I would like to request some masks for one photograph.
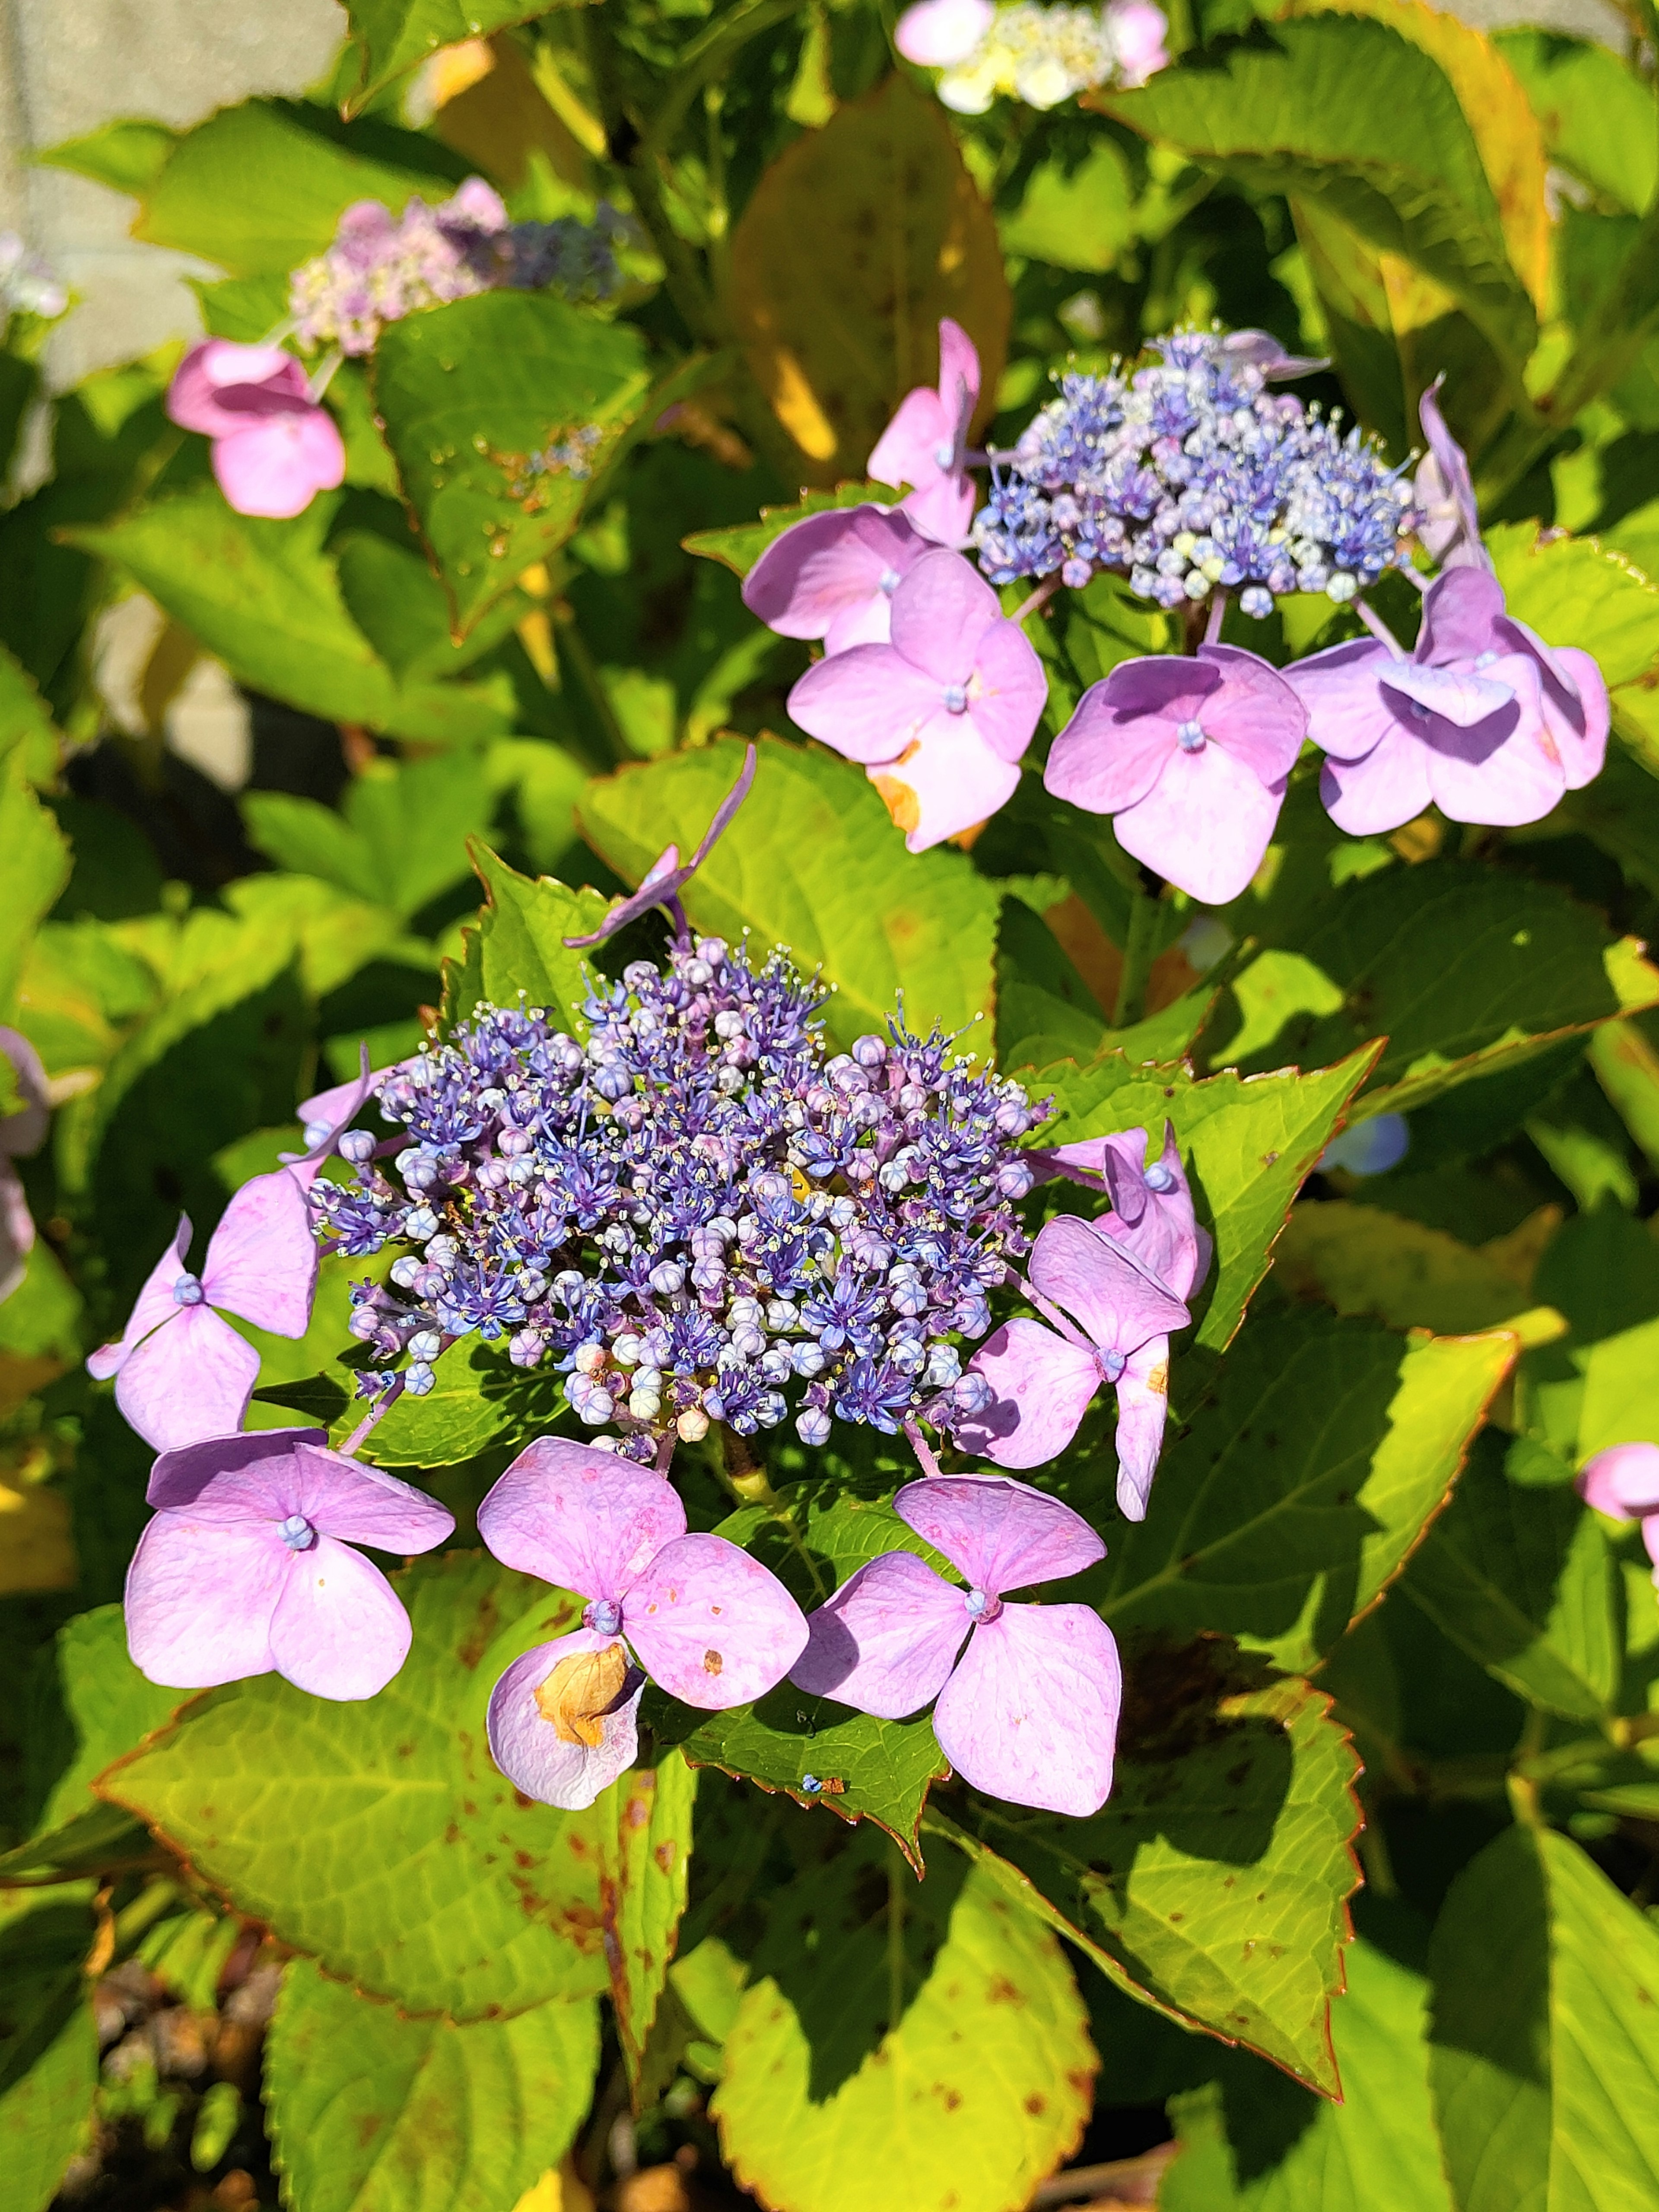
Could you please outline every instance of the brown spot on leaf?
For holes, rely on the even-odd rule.
[[[500,1626],[499,1608],[493,1591],[486,1591],[474,1621],[457,1649],[457,1656],[461,1664],[470,1670],[477,1667],[484,1652],[495,1639]]]
[[[1024,2108],[1027,2113],[1034,2117],[1041,2115],[1046,2109],[1046,2100],[1038,2093],[1033,2092],[1024,2099]]]
[[[1022,2006],[1025,2001],[1023,1992],[1007,1977],[997,1976],[993,1978],[987,1989],[987,2002],[993,2003],[1006,2002]]]

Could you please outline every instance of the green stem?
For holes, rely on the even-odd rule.
[[[674,79],[668,94],[644,131],[641,152],[651,159],[665,153],[703,85],[724,73],[740,47],[752,37],[794,15],[799,0],[742,0],[738,5],[690,43],[676,64]]]
[[[613,708],[599,669],[573,613],[554,611],[560,653],[575,678],[610,747],[612,757],[611,765],[618,765],[635,757]]]
[[[1146,986],[1158,934],[1158,905],[1138,884],[1132,892],[1127,939],[1113,1015],[1113,1028],[1122,1029],[1139,1021],[1144,1016]]]

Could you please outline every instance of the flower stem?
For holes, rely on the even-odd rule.
[[[404,1376],[399,1373],[392,1377],[387,1388],[340,1449],[341,1455],[349,1458],[355,1455],[368,1436],[404,1392]]]
[[[1060,574],[1057,572],[1043,580],[1020,605],[1007,619],[1016,623],[1021,623],[1044,606],[1059,588],[1061,581]]]
[[[1356,598],[1350,603],[1353,611],[1364,625],[1389,650],[1395,658],[1403,661],[1407,656],[1399,641],[1375,611],[1363,599]]]
[[[1210,611],[1206,626],[1203,642],[1207,645],[1213,645],[1219,641],[1229,603],[1229,593],[1224,590],[1217,589],[1212,595]]]
[[[912,1446],[925,1477],[939,1477],[941,1472],[938,1459],[922,1435],[915,1418],[907,1418],[903,1425],[904,1431]]]
[[[1122,1029],[1143,1018],[1147,983],[1157,934],[1158,904],[1138,884],[1132,891],[1127,939],[1113,1014],[1113,1028]]]

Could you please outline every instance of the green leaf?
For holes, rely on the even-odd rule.
[[[1436,1927],[1429,1959],[1434,1990],[1430,2074],[1444,2160],[1459,2212],[1638,2212],[1659,2198],[1659,1932],[1571,1840],[1546,1828],[1515,1825],[1491,1843],[1454,1882]]]
[[[1622,1654],[1615,1611],[1615,1570],[1601,1524],[1570,1487],[1522,1487],[1506,1478],[1503,1439],[1492,1432],[1481,1439],[1444,1515],[1431,1528],[1404,1585],[1443,1633],[1516,1694],[1550,1711],[1593,1722],[1605,1717],[1618,1691]]]
[[[447,2212],[507,2212],[550,2166],[559,2166],[588,2107],[599,2054],[597,2008],[592,2002],[545,2002],[507,2020],[464,2025],[404,2016],[327,1978],[307,1959],[289,1963],[266,2044],[265,2099],[275,2162],[294,2201],[310,2212],[420,2212],[441,2203]]]
[[[289,1961],[265,2048],[265,2106],[276,2168],[304,2212],[420,2212],[438,2203],[448,2212],[504,2212],[568,2151],[588,2106],[599,2060],[599,2006],[551,2001],[508,2020],[483,2020],[459,2027],[445,2020],[412,2020],[326,1979],[307,1959]]]
[[[1447,1497],[1473,1437],[1516,1351],[1510,1336],[1405,1340],[1376,1324],[1302,1311],[1254,1319],[1164,1455],[1145,1522],[1127,1526],[1115,1538],[1101,1608],[1111,1624],[1225,1631],[1289,1668],[1310,1670],[1393,1581]]]
[[[482,761],[474,753],[460,751],[398,763],[376,760],[348,785],[339,813],[313,800],[284,793],[248,792],[240,802],[252,842],[278,865],[316,875],[409,920],[436,896],[463,879],[468,872],[465,839],[489,828],[494,805]]]
[[[146,1840],[130,1818],[94,1796],[90,1784],[105,1768],[170,1723],[190,1693],[150,1684],[128,1658],[122,1607],[112,1603],[76,1616],[58,1630],[49,1656],[37,1661],[26,1726],[25,1788],[31,1826],[31,1838],[0,1861],[0,1880],[112,1867],[144,1853]]]
[[[43,166],[58,167],[88,178],[121,193],[139,197],[151,191],[180,140],[180,133],[150,118],[118,118],[84,136],[65,141],[36,153],[33,158]]]
[[[663,1994],[687,1899],[696,1775],[678,1751],[669,1751],[656,1767],[641,1767],[621,1778],[617,1787],[617,1823],[615,1844],[606,1843],[607,1865],[600,1881],[611,1996],[618,2036],[631,2083],[637,2089],[646,2049]]]
[[[1510,1326],[1524,1343],[1545,1340],[1561,1328],[1555,1317],[1528,1311],[1531,1297],[1498,1259],[1438,1230],[1370,1205],[1327,1200],[1295,1206],[1274,1252],[1275,1282],[1296,1297],[1322,1298],[1342,1315],[1372,1314],[1395,1328],[1426,1328],[1444,1337]]]
[[[823,1805],[844,1821],[869,1820],[889,1834],[921,1872],[920,1823],[930,1786],[951,1772],[927,1718],[890,1722],[856,1713],[832,1698],[811,1697],[786,1682],[754,1704],[704,1716],[647,1694],[647,1710],[659,1741],[678,1743],[690,1765],[712,1765],[771,1792],[787,1791],[803,1806]],[[841,1782],[837,1793],[808,1793],[801,1785],[809,1773],[820,1782]]]
[[[1222,1350],[1236,1332],[1297,1191],[1340,1125],[1352,1096],[1372,1066],[1376,1048],[1368,1045],[1336,1065],[1303,1075],[1293,1070],[1244,1079],[1231,1071],[1198,1080],[1182,1066],[1143,1070],[1113,1051],[1083,1069],[1063,1062],[1023,1079],[1034,1098],[1053,1095],[1056,1114],[1037,1133],[1045,1147],[1140,1125],[1156,1144],[1166,1118],[1174,1124],[1200,1218],[1216,1238],[1214,1286],[1198,1331],[1197,1342]]]
[[[72,1899],[61,1893],[42,1896],[0,1896],[0,1987],[5,1994],[0,2014],[0,2141],[5,2143],[7,2212],[43,2212],[54,2197],[69,2161],[88,2140],[98,2080],[98,2039],[80,1967],[94,1938],[88,1893]]]
[[[1659,973],[1642,957],[1638,940],[1611,939],[1599,916],[1553,885],[1459,862],[1436,860],[1409,868],[1393,867],[1341,886],[1322,899],[1300,939],[1300,951],[1343,994],[1338,1011],[1301,1015],[1280,1030],[1271,1048],[1275,1058],[1292,1051],[1303,1062],[1331,1060],[1364,1038],[1387,1037],[1373,1080],[1355,1105],[1355,1117],[1410,1109],[1471,1079],[1510,1067],[1564,1037],[1659,1000]]]
[[[1653,1323],[1659,1319],[1659,1245],[1641,1224],[1615,1207],[1606,1206],[1568,1219],[1547,1247],[1534,1279],[1534,1296],[1558,1310],[1570,1323],[1567,1340],[1529,1352],[1522,1364],[1517,1400],[1522,1427],[1575,1465],[1607,1443],[1644,1439],[1651,1429]]]
[[[1644,212],[1659,182],[1659,144],[1655,137],[1651,88],[1610,49],[1597,43],[1544,29],[1506,28],[1497,31],[1492,40],[1519,78],[1540,121],[1548,156],[1633,215]]]
[[[763,551],[795,523],[812,514],[847,509],[868,503],[895,506],[902,496],[902,489],[871,481],[843,483],[830,489],[805,490],[794,506],[762,508],[758,520],[693,533],[682,541],[686,552],[720,562],[740,579],[746,578]]]
[[[362,53],[362,76],[344,110],[349,116],[359,112],[386,87],[416,67],[440,48],[489,34],[545,13],[545,0],[348,0],[347,11],[352,34]]]
[[[1650,672],[1659,658],[1659,591],[1640,569],[1592,538],[1540,538],[1534,523],[1498,525],[1486,534],[1510,615],[1530,624],[1552,646],[1577,647],[1593,655],[1613,693]]]
[[[513,1401],[523,1379],[506,1361],[504,1348],[477,1340],[453,1346],[434,1367],[434,1387],[422,1397],[400,1396],[365,1441],[361,1454],[378,1465],[393,1468],[436,1468],[461,1464],[508,1433],[522,1421],[523,1407]],[[337,1446],[362,1415],[360,1403],[349,1407],[337,1419],[332,1440]]]
[[[324,549],[338,498],[320,495],[300,517],[286,521],[243,517],[232,511],[215,487],[204,486],[137,509],[107,526],[74,532],[74,542],[116,562],[246,684],[323,717],[413,738],[447,742],[486,738],[506,729],[510,714],[506,697],[491,690],[416,678],[400,683],[350,617],[334,557]]]
[[[604,919],[611,902],[591,889],[572,890],[548,877],[532,879],[519,874],[485,847],[476,846],[472,860],[485,889],[486,901],[480,921],[483,998],[497,1005],[514,1005],[522,991],[530,1003],[548,1009],[560,1024],[578,1033],[586,1026],[580,1012],[591,988],[590,953],[566,947],[564,938],[592,934]]]
[[[523,1800],[489,1761],[484,1731],[486,1701],[502,1668],[524,1650],[575,1624],[580,1604],[476,1554],[448,1553],[396,1577],[414,1626],[413,1646],[399,1675],[369,1704],[347,1705],[307,1697],[272,1676],[209,1692],[161,1737],[100,1778],[100,1795],[128,1808],[184,1854],[205,1881],[293,1947],[315,1956],[324,1971],[416,2014],[442,2014],[460,2021],[520,2014],[550,1997],[585,1997],[607,1987],[598,1870],[600,1838],[617,1820],[613,1791],[585,1814],[566,1815]]]
[[[1145,1643],[1126,1654],[1126,1693],[1113,1795],[1102,1812],[1085,1820],[1025,1814],[982,1800],[963,1815],[975,1857],[1030,1910],[1044,1912],[1121,1987],[1176,2018],[1251,2048],[1328,2095],[1338,2091],[1329,2030],[1329,2000],[1341,1988],[1341,1946],[1348,1933],[1346,1900],[1359,1880],[1351,1846],[1360,1820],[1352,1788],[1358,1765],[1322,1693],[1210,1637],[1184,1647]],[[928,1831],[947,1826],[930,1814]]]
[[[1234,2061],[1216,2084],[1172,2100],[1171,2113],[1182,2148],[1158,2189],[1159,2212],[1453,2212],[1440,2160],[1429,2094],[1425,2010],[1428,1990],[1425,1978],[1362,1936],[1344,1952],[1347,1988],[1332,2007],[1332,2039],[1345,2098],[1313,2106],[1291,2085]]]
[[[457,630],[465,634],[529,567],[545,559],[573,534],[594,477],[641,410],[650,386],[641,338],[630,325],[606,322],[548,295],[502,289],[393,322],[384,330],[374,352],[372,392],[404,492],[450,596]],[[594,432],[589,443],[567,443]]]
[[[1106,1033],[1105,1018],[1086,981],[1041,917],[1018,897],[1004,897],[998,936],[996,991],[997,1060],[1003,1073],[1070,1057],[1085,1062],[1101,1049]]]
[[[12,654],[0,647],[0,758],[15,751],[26,780],[32,784],[46,784],[55,779],[63,745],[49,710],[27,671]]]
[[[739,2184],[780,2212],[860,2212],[878,2203],[939,2212],[956,2205],[1015,2206],[1076,2147],[1086,2118],[1096,2061],[1083,2007],[1058,1942],[976,1871],[947,1885],[943,1869],[918,1891],[895,1856],[885,1883],[850,1850],[775,1903],[768,1943],[725,2043],[720,2082],[711,2104],[725,2156]]]
[[[1017,210],[998,221],[1004,250],[1060,268],[1096,274],[1110,270],[1135,235],[1133,180],[1125,153],[1109,137],[1093,138],[1081,161],[1068,164],[1057,156],[1037,167],[1030,176]]]
[[[70,851],[50,811],[37,799],[26,781],[21,751],[15,750],[0,762],[0,853],[5,855],[5,898],[0,908],[0,1016],[10,1022],[24,963],[36,927],[51,908],[70,878]]]
[[[88,160],[131,159],[134,173],[118,189],[141,188],[143,204],[132,235],[214,261],[234,276],[282,275],[331,245],[339,215],[355,201],[376,198],[399,213],[411,195],[443,198],[467,169],[436,142],[381,125],[358,127],[349,145],[341,143],[338,120],[327,111],[287,100],[256,100],[219,111],[179,139],[156,174],[140,176],[138,169],[157,149],[124,141],[113,153],[99,143],[73,141],[46,156],[89,174]],[[380,149],[388,158],[374,159],[368,148]]]
[[[911,858],[877,794],[858,769],[823,751],[762,738],[756,784],[742,809],[681,896],[696,929],[737,940],[748,927],[762,949],[783,944],[804,973],[818,965],[835,994],[823,1010],[830,1033],[844,1047],[865,1031],[884,1032],[902,995],[904,1020],[921,1035],[935,1021],[955,1031],[992,1009],[998,891],[962,854],[938,848]],[[668,842],[693,850],[743,765],[742,744],[721,739],[703,749],[629,769],[589,787],[580,809],[584,834],[625,879],[638,883]],[[985,1050],[988,1042],[971,1032],[963,1043]]]
[[[1364,20],[1318,15],[1257,28],[1249,38],[1188,55],[1139,90],[1091,94],[1090,104],[1255,191],[1313,199],[1381,252],[1400,255],[1449,289],[1504,359],[1520,367],[1537,338],[1533,306],[1510,263],[1496,202],[1472,133],[1448,78],[1435,61],[1388,26]],[[1367,87],[1364,100],[1352,96],[1356,82]]]

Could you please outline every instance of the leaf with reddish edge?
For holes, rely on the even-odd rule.
[[[1332,1720],[1330,1697],[1207,1635],[1186,1644],[1136,1639],[1126,1652],[1126,1698],[1115,1793],[1101,1812],[1085,1821],[1024,1814],[979,1798],[927,1818],[927,1831],[955,1843],[1013,1896],[1083,1949],[1121,1989],[1175,2019],[1253,2050],[1323,2095],[1341,2094],[1330,2040],[1330,2000],[1344,1989],[1341,1948],[1352,1934],[1347,1903],[1361,1878],[1352,1844],[1363,1821],[1353,1784],[1360,1770],[1347,1732]]]

